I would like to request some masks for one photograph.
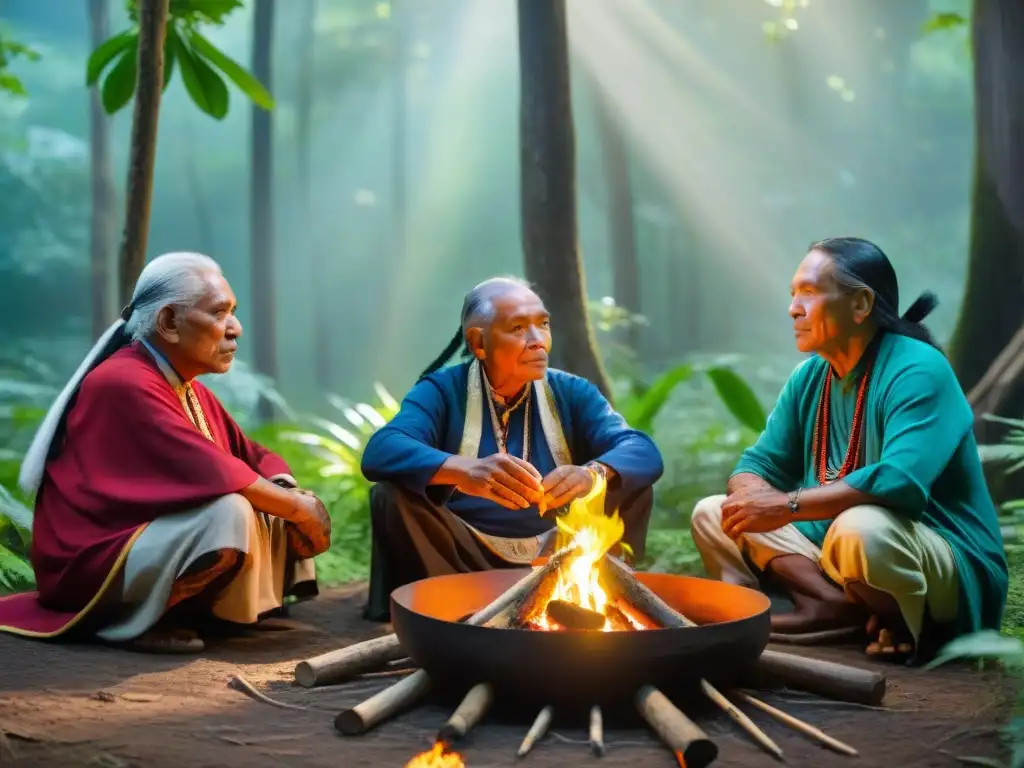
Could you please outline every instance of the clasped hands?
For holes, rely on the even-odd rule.
[[[505,453],[498,453],[477,460],[467,467],[457,487],[463,493],[489,499],[508,509],[525,509],[537,504],[542,515],[548,510],[562,506],[590,492],[595,481],[595,473],[588,468],[572,465],[559,466],[543,478],[538,470],[525,460]]]
[[[297,510],[291,524],[287,526],[289,542],[294,552],[301,557],[308,558],[321,554],[329,549],[331,541],[331,518],[323,502],[310,491],[299,488],[287,489],[296,495]]]
[[[728,495],[722,505],[722,531],[735,540],[744,533],[765,533],[779,529],[792,521],[788,495],[768,485],[746,485]]]

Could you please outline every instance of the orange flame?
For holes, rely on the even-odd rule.
[[[436,742],[431,750],[422,753],[412,758],[407,764],[405,768],[466,768],[466,764],[457,752],[449,752],[446,745],[442,742]]]
[[[574,559],[568,567],[560,569],[557,584],[550,599],[565,601],[607,616],[602,631],[613,631],[616,627],[607,617],[608,596],[599,582],[598,562],[621,539],[624,532],[624,523],[616,511],[609,515],[605,514],[605,497],[608,483],[599,475],[587,496],[572,501],[565,515],[557,519],[556,549],[560,549],[574,542],[582,547],[582,554]],[[532,619],[532,624],[539,629],[550,630],[555,628],[542,612]]]

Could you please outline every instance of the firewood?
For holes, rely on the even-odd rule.
[[[751,674],[791,688],[802,690],[836,700],[869,705],[879,705],[885,696],[886,680],[885,675],[855,667],[791,654],[765,650],[753,667]],[[607,555],[603,560],[604,571],[614,592],[662,627],[691,627],[697,625],[674,609],[636,578],[621,561]]]
[[[589,738],[591,747],[594,754],[598,756],[604,756],[606,750],[603,737],[603,721],[601,708],[596,705],[591,708],[590,715]]]
[[[677,612],[638,580],[621,561],[607,555],[604,559],[605,571],[611,575],[614,587],[619,593],[645,613],[665,627],[693,627],[694,623]],[[765,733],[706,680],[700,679],[701,689],[718,707],[724,711],[754,739],[768,751],[779,759],[783,758],[782,750]]]
[[[852,756],[857,756],[859,751],[840,741],[829,736],[819,729],[754,697],[742,692],[736,692],[735,695],[765,712],[774,718],[796,730],[817,740],[835,751]]]
[[[371,729],[381,722],[411,705],[428,691],[431,684],[429,676],[424,670],[419,670],[403,680],[378,693],[354,707],[340,712],[335,719],[335,729],[346,735],[359,735]],[[482,626],[536,588],[549,573],[556,571],[563,564],[580,553],[580,547],[571,545],[551,555],[546,565],[534,569],[500,595],[487,606],[473,614],[465,623],[476,626]]]
[[[605,622],[605,617],[601,614],[562,600],[551,600],[546,607],[546,614],[549,619],[565,629],[598,630],[603,629]]]
[[[522,758],[531,750],[535,743],[544,736],[553,718],[554,708],[549,705],[543,708],[540,712],[526,735],[517,752],[517,757]]]
[[[460,704],[443,727],[439,731],[436,741],[451,745],[456,741],[462,738],[483,718],[493,701],[494,695],[493,687],[486,683],[480,683],[473,687],[466,695]]]
[[[714,742],[661,692],[652,686],[641,687],[636,696],[635,703],[640,714],[676,757],[680,765],[689,768],[704,768],[717,758],[718,750]]]
[[[313,657],[300,662],[295,666],[294,675],[297,684],[307,688],[339,682],[363,673],[377,671],[388,662],[398,660],[406,657],[396,635],[390,634]]]
[[[377,725],[410,705],[426,694],[430,687],[431,682],[428,674],[421,669],[401,681],[385,689],[354,707],[343,711],[337,715],[334,722],[336,729],[344,735],[360,735],[370,730]]]

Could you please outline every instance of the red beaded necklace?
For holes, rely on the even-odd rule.
[[[833,372],[830,365],[826,366],[825,376],[816,413],[813,438],[817,479],[820,485],[825,485],[840,479],[849,474],[855,467],[861,452],[865,399],[874,361],[874,349],[871,349],[859,384],[857,397],[847,450],[841,467],[834,473],[828,470],[830,397]]]

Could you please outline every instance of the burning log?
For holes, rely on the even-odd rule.
[[[379,723],[411,705],[428,691],[431,684],[429,676],[425,671],[419,670],[403,680],[369,698],[355,707],[343,711],[335,717],[335,728],[344,735],[361,735],[374,727]],[[555,573],[562,564],[578,554],[580,550],[575,546],[569,546],[553,554],[544,566],[536,568],[509,588],[488,605],[467,619],[465,623],[476,626],[484,625],[511,605],[527,596],[537,588],[549,574]]]
[[[550,705],[543,708],[540,712],[526,735],[517,752],[517,757],[521,758],[529,752],[537,741],[544,737],[553,718],[554,709]]]
[[[375,671],[387,663],[407,657],[395,634],[390,634],[313,657],[300,662],[295,666],[294,675],[297,684],[307,688],[339,682],[362,673]]]
[[[591,708],[589,732],[590,745],[594,754],[598,756],[604,756],[606,750],[603,737],[603,721],[601,708],[596,705]]]
[[[875,706],[881,703],[885,693],[886,679],[882,674],[846,665],[809,658],[798,655],[765,650],[755,664],[755,674],[792,688],[804,690],[831,699]],[[676,627],[697,626],[693,622],[674,609],[636,578],[622,562],[608,555],[604,558],[605,572],[613,588],[625,602],[645,614],[660,627]]]
[[[606,620],[604,615],[562,600],[551,600],[547,605],[545,613],[549,620],[567,629],[599,630],[603,628]]]
[[[461,739],[483,718],[493,701],[494,693],[492,686],[486,683],[480,683],[473,687],[466,695],[458,707],[438,733],[437,741],[450,745]]]
[[[706,734],[670,701],[665,695],[655,688],[648,685],[638,691],[635,701],[637,709],[645,720],[666,745],[675,755],[680,765],[689,768],[704,768],[715,760],[718,754],[717,746],[708,738]]]

